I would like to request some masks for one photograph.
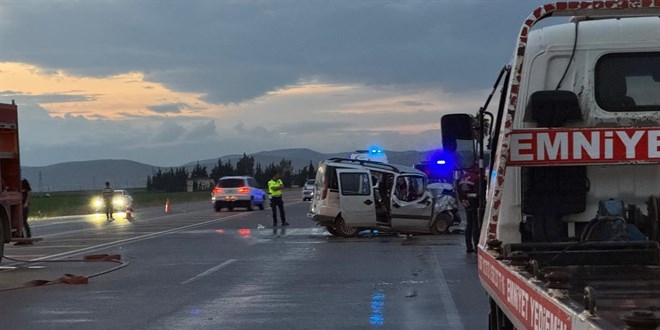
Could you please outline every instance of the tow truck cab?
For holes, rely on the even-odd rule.
[[[491,159],[478,162],[493,164],[490,168],[480,167],[488,185],[482,192],[482,230],[479,248],[479,276],[490,297],[491,311],[489,322],[491,329],[521,329],[542,328],[565,329],[607,329],[634,328],[640,324],[654,328],[660,325],[659,201],[660,183],[660,1],[596,1],[592,2],[559,2],[540,7],[529,16],[521,30],[511,66],[505,67],[501,100],[492,134],[482,128],[472,143],[460,143],[474,138],[466,127],[474,127],[474,121],[483,124],[487,111],[483,107],[477,116],[454,114],[442,118],[443,145],[461,155],[463,164],[479,158],[476,149],[492,145]],[[573,16],[568,22],[532,29],[537,22],[549,16]]]

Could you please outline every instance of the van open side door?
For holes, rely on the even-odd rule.
[[[341,215],[347,225],[354,227],[372,227],[376,225],[376,206],[373,189],[373,185],[370,172],[368,170],[352,169],[337,169],[339,187]]]

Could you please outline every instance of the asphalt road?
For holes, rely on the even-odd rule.
[[[289,227],[271,228],[270,210],[256,211],[213,212],[210,202],[173,205],[170,214],[163,207],[134,210],[134,221],[127,221],[121,213],[110,224],[100,215],[45,219],[32,222],[34,236],[43,237],[43,241],[27,246],[6,245],[4,258],[0,272],[0,329],[386,329],[487,329],[488,304],[485,293],[477,279],[475,254],[465,255],[463,235],[427,236],[378,236],[345,239],[334,237],[305,217],[310,202],[298,201],[298,195],[292,194],[285,199]],[[87,279],[87,284],[66,284],[57,281],[64,278],[73,281]],[[121,257],[113,261],[88,259],[106,255]]]

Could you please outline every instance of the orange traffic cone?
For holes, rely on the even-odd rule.
[[[165,210],[166,213],[170,213],[171,211],[171,207],[169,199],[166,199]]]
[[[125,214],[126,212],[126,220],[131,221],[133,220],[132,214],[132,210],[129,206],[129,208],[127,208]]]

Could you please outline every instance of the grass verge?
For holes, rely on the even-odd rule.
[[[94,212],[91,206],[91,201],[93,197],[99,195],[98,191],[76,191],[72,192],[35,193],[32,198],[29,215],[30,218],[42,218],[73,215],[89,214]],[[136,189],[128,191],[133,198],[133,208],[160,206],[164,207],[167,199],[173,204],[208,200],[210,204],[210,191],[190,192],[176,192],[172,193],[156,192],[148,192],[144,190]]]

